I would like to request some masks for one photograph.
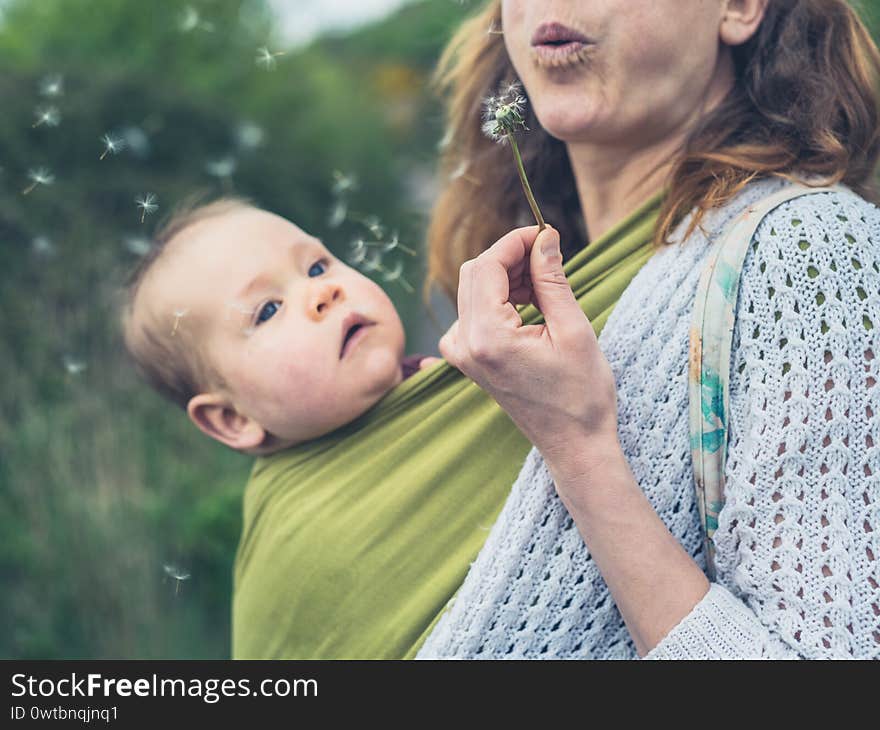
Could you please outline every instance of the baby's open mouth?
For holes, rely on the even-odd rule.
[[[340,352],[340,360],[363,336],[358,334],[375,324],[356,312],[347,316],[343,323],[343,337]]]

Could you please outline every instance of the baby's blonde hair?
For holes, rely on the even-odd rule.
[[[125,285],[122,324],[125,346],[138,372],[155,390],[185,410],[191,398],[211,386],[221,384],[217,373],[206,360],[200,348],[190,339],[179,333],[165,321],[161,322],[150,316],[136,318],[134,314],[137,297],[143,283],[166,252],[170,242],[189,227],[205,219],[221,215],[241,207],[254,207],[250,201],[241,197],[225,196],[203,204],[199,198],[192,198],[177,208],[155,233],[150,249],[129,276]]]

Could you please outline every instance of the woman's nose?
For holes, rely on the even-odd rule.
[[[324,282],[314,290],[309,301],[308,312],[309,317],[316,321],[323,319],[332,308],[345,300],[345,296],[343,288],[339,284],[331,282]]]

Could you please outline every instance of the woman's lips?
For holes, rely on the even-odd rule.
[[[531,50],[533,58],[538,65],[549,67],[562,67],[576,64],[585,60],[588,53],[588,48],[594,44],[592,40],[580,32],[556,22],[541,24],[536,30],[531,40]]]
[[[536,46],[575,43],[587,44],[593,42],[588,37],[581,33],[558,22],[548,22],[540,25],[536,30],[531,40],[531,45]]]

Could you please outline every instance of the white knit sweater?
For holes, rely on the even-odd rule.
[[[725,504],[716,534],[718,579],[694,609],[648,654],[646,658],[792,658],[845,657],[880,658],[880,388],[876,387],[880,349],[880,209],[849,192],[813,193],[777,207],[759,226],[745,261],[737,310],[730,383],[730,427]],[[588,549],[558,497],[540,453],[533,448],[486,543],[451,605],[421,650],[418,658],[637,658],[633,642]],[[623,294],[598,340],[615,373],[618,391],[620,441],[635,478],[669,530],[701,566],[705,566],[688,441],[688,332],[696,287],[710,241],[748,205],[789,183],[775,179],[752,183],[725,207],[711,212],[702,224],[710,237],[697,230],[685,244],[667,246],[645,265]],[[679,242],[687,220],[670,239]]]

